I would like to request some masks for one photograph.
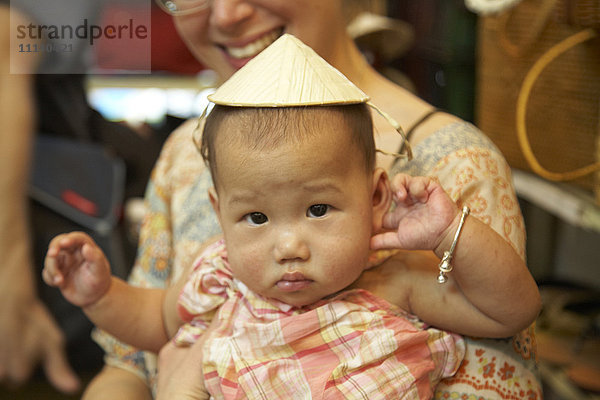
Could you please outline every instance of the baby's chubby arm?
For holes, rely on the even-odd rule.
[[[111,275],[109,263],[99,246],[84,232],[72,232],[55,237],[50,243],[44,264],[43,279],[48,285],[58,287],[66,299],[73,304],[80,307],[95,325],[115,336],[122,341],[141,349],[157,352],[167,341],[161,309],[166,290],[134,287]]]
[[[513,335],[531,324],[540,310],[541,302],[537,286],[525,263],[509,243],[486,224],[471,215],[466,218],[450,264],[454,267],[446,284],[437,283],[437,268],[412,265],[402,261],[402,256],[390,259],[388,263],[397,265],[402,276],[397,279],[398,290],[408,293],[404,306],[429,324],[456,332],[474,336],[493,337],[505,337]],[[371,242],[372,248],[398,248],[410,250],[432,250],[439,260],[451,246],[460,221],[461,213],[458,207],[436,181],[426,177],[414,177],[401,174],[392,178],[392,189],[396,202],[396,208],[384,216],[383,228],[388,230],[374,236]]]

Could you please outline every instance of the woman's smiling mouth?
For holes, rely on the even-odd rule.
[[[226,53],[231,57],[237,59],[245,59],[254,57],[280,37],[283,32],[283,29],[276,29],[262,36],[256,40],[245,45],[240,47],[226,46],[223,47]]]

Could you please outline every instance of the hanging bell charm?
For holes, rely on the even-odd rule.
[[[439,265],[439,269],[441,273],[442,272],[446,274],[452,271],[453,267],[451,264],[452,254],[451,256],[450,252],[446,251]]]
[[[440,270],[440,273],[437,279],[438,283],[442,284],[446,282],[447,280],[447,279],[446,275],[442,272]]]
[[[453,268],[451,264],[452,254],[448,251],[446,251],[438,267],[439,268],[438,283],[444,283],[448,280],[446,274],[452,271]]]

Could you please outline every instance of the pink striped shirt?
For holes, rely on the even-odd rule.
[[[421,321],[364,290],[347,290],[313,304],[299,308],[257,295],[233,277],[229,268],[224,242],[220,241],[208,248],[196,262],[192,273],[179,298],[178,311],[185,322],[175,337],[176,343],[183,345],[193,343],[216,316],[219,322],[205,342],[203,366],[206,387],[214,399],[431,399],[436,384],[442,379],[454,375],[464,357],[464,343],[460,336],[425,326]]]

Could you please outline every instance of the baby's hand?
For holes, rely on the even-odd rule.
[[[86,234],[79,231],[57,236],[50,242],[44,265],[43,278],[48,285],[58,287],[66,299],[73,304],[80,307],[85,307],[95,303],[108,291],[111,283],[111,277],[110,266],[102,251],[92,239]]]
[[[399,248],[414,250],[433,250],[440,244],[459,212],[458,207],[438,183],[429,177],[414,177],[404,174],[398,174],[391,180],[391,186],[396,206],[393,210],[383,216],[383,227],[387,232],[376,234],[371,238],[371,249]]]

